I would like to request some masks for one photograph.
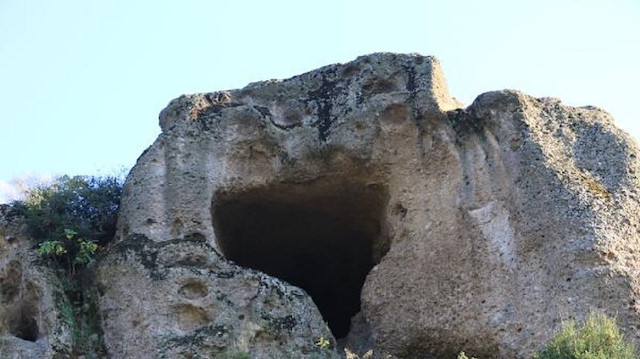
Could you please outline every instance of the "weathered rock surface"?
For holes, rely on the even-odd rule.
[[[337,353],[314,344],[322,337],[336,345],[323,319],[342,345],[361,351],[372,349],[378,358],[452,358],[461,350],[478,357],[527,358],[544,343],[566,318],[583,319],[591,309],[614,315],[632,340],[640,339],[638,203],[638,148],[633,141],[614,126],[611,117],[601,109],[565,107],[558,100],[533,98],[513,90],[483,94],[465,110],[450,96],[437,60],[417,55],[373,54],[343,65],[332,65],[286,80],[255,83],[239,90],[183,96],[171,102],[159,117],[163,133],[139,159],[126,182],[116,246],[99,262],[98,275],[105,344],[112,358],[223,358],[227,357],[278,358],[336,357]]]
[[[64,321],[64,315],[60,310],[66,299],[61,291],[59,281],[52,271],[41,264],[22,230],[22,220],[6,205],[0,205],[0,358],[34,358],[68,358],[71,353],[72,341],[70,327]]]
[[[240,268],[217,257],[213,248],[203,237],[196,235],[156,243],[146,237],[135,235],[125,240],[106,257],[100,268],[100,286],[104,294],[101,299],[104,339],[111,358],[244,358],[249,354],[248,358],[334,358],[334,354],[316,347],[313,341],[323,337],[329,339],[331,335],[310,298],[304,292],[281,281],[256,271]]]

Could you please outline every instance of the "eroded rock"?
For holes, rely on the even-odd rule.
[[[168,358],[218,358],[247,352],[253,358],[294,358],[335,357],[337,353],[314,344],[322,337],[336,345],[329,328],[340,344],[361,351],[371,349],[378,358],[453,358],[461,350],[478,357],[526,358],[543,345],[564,319],[583,319],[591,309],[614,315],[630,339],[638,340],[640,323],[638,300],[638,148],[632,140],[614,126],[611,117],[601,109],[568,107],[553,99],[537,99],[515,91],[487,92],[464,110],[450,95],[436,59],[419,55],[373,54],[346,64],[332,65],[290,79],[255,83],[239,90],[183,96],[171,102],[159,117],[163,133],[140,158],[125,183],[116,245],[98,266],[105,343],[111,357]]]
[[[4,358],[68,358],[72,351],[71,327],[64,320],[63,306],[67,303],[59,281],[54,272],[42,264],[23,232],[22,219],[9,205],[0,205],[0,355]]]
[[[277,279],[255,271],[242,268],[216,257],[214,248],[202,237],[194,236],[161,242],[155,242],[138,234],[121,241],[102,262],[100,269],[101,310],[105,342],[111,357],[139,358],[240,358],[249,353],[251,358],[301,357],[333,358],[332,352],[321,350],[313,344],[320,338],[331,338],[330,333],[309,297],[304,292]]]

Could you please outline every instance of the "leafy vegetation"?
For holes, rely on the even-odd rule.
[[[552,338],[543,351],[536,356],[536,359],[636,359],[638,358],[633,345],[625,340],[616,323],[614,320],[601,313],[592,313],[584,324],[579,325],[574,321],[568,322],[558,334]]]
[[[331,342],[323,335],[313,344],[317,347],[321,349],[329,349],[331,346]]]
[[[36,243],[40,255],[50,260],[58,267],[66,268],[70,276],[74,275],[78,266],[84,266],[91,261],[99,246],[108,243],[114,236],[123,184],[121,179],[115,176],[103,177],[77,176],[73,177],[63,176],[54,181],[54,183],[29,190],[24,201],[14,202],[13,207],[24,216],[28,234]]]
[[[38,254],[42,257],[48,257],[58,264],[61,259],[67,263],[68,267],[68,273],[71,278],[76,274],[76,266],[80,265],[84,266],[91,262],[98,248],[96,241],[91,241],[76,237],[77,232],[68,228],[64,228],[64,240],[47,240],[38,244]],[[71,258],[67,258],[68,250],[66,249],[74,246],[78,246],[75,257]]]
[[[15,211],[23,216],[27,233],[33,240],[38,254],[55,270],[62,284],[61,292],[56,302],[60,315],[60,320],[69,327],[73,342],[71,357],[97,358],[105,355],[97,308],[96,289],[93,285],[92,274],[86,267],[93,260],[100,247],[105,245],[114,237],[119,206],[124,181],[117,177],[64,176],[57,179],[52,184],[28,190],[23,201],[17,201],[12,204]]]
[[[545,349],[536,355],[533,359],[640,359],[632,343],[625,340],[615,321],[602,313],[591,313],[585,323],[578,324],[574,321],[567,322],[563,327],[547,344]],[[474,357],[469,358],[464,352],[460,352],[457,359],[475,359]]]

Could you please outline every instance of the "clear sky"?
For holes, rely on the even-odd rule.
[[[507,0],[373,1],[243,1],[183,0],[177,1],[95,0],[0,0],[0,202],[7,197],[16,178],[62,174],[107,174],[130,166],[159,133],[157,114],[170,100],[182,94],[242,87],[250,82],[288,77],[332,63],[349,61],[360,55],[382,51],[422,53],[440,58],[453,96],[468,104],[482,92],[512,87],[536,96],[557,96],[569,105],[596,105],[615,115],[617,124],[640,139],[637,107],[640,82],[640,0],[546,0],[524,1]]]

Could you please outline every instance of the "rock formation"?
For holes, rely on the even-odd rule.
[[[638,233],[638,147],[626,134],[617,129],[608,113],[593,107],[568,107],[553,99],[537,99],[513,90],[482,94],[466,109],[450,96],[437,60],[432,57],[383,53],[364,56],[346,64],[331,65],[290,79],[253,83],[243,89],[185,96],[174,99],[160,115],[161,135],[141,156],[126,181],[115,245],[95,265],[105,346],[110,358],[337,358],[343,346],[360,353],[372,349],[375,358],[454,358],[461,350],[479,358],[530,358],[568,318],[584,319],[591,309],[615,316],[629,339],[640,340],[640,245]]]
[[[65,307],[70,308],[64,297],[57,277],[50,269],[43,265],[31,247],[28,238],[24,237],[20,218],[6,205],[0,205],[0,357],[13,359],[32,358],[46,358],[65,359],[71,351],[72,341],[70,327],[64,320],[64,314],[60,311]]]

